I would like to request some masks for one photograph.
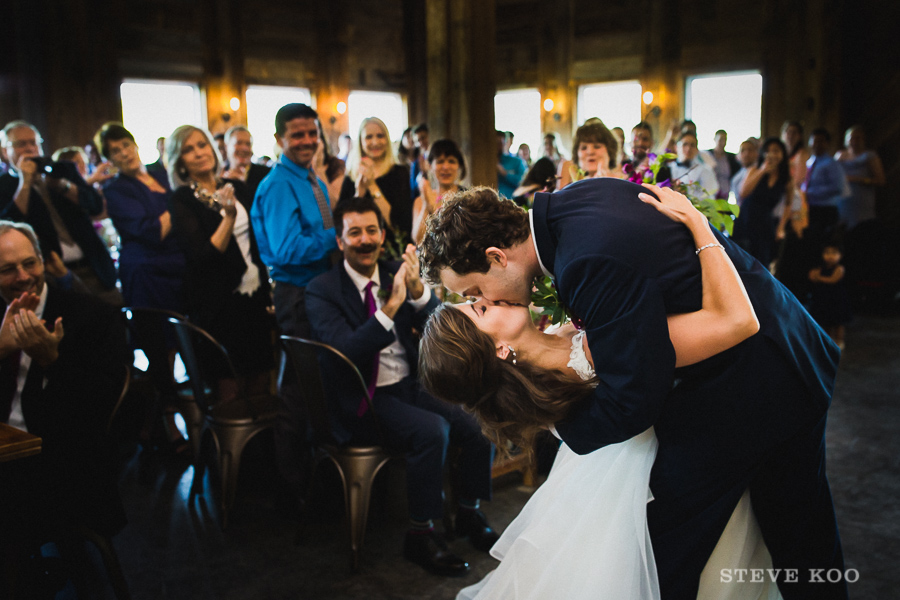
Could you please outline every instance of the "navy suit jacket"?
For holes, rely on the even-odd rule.
[[[306,306],[314,339],[334,347],[348,357],[357,367],[367,381],[381,350],[394,342],[394,332],[386,330],[374,316],[369,317],[359,291],[347,273],[342,260],[329,271],[314,278],[306,288]],[[418,360],[418,339],[413,329],[421,331],[428,316],[440,302],[433,293],[431,298],[422,310],[416,311],[407,301],[397,312],[394,318],[394,330],[406,353],[411,377],[416,377]],[[337,365],[327,362],[322,366],[325,383],[331,387],[332,397],[338,398],[339,404],[334,414],[342,423],[354,418],[361,399],[357,385],[339,371]],[[399,262],[379,263],[381,288],[385,289],[400,266]]]
[[[533,233],[542,263],[555,277],[561,299],[583,321],[600,383],[591,397],[577,405],[567,419],[556,426],[563,439],[575,452],[583,454],[609,444],[624,441],[655,424],[662,454],[670,435],[701,453],[704,439],[714,441],[715,446],[729,452],[729,437],[737,422],[761,452],[790,436],[802,421],[805,425],[828,409],[840,351],[788,290],[758,262],[725,237],[716,233],[739,273],[760,321],[761,331],[738,346],[695,365],[675,370],[675,354],[669,338],[666,315],[699,310],[702,303],[701,269],[691,234],[683,225],[675,223],[636,197],[644,189],[627,181],[605,178],[580,181],[555,194],[536,193],[533,212]],[[784,371],[786,364],[791,377],[800,377],[808,399],[761,397],[759,379]],[[698,410],[687,423],[679,412]]]
[[[91,217],[103,212],[103,201],[99,193],[84,181],[73,162],[62,161],[55,164],[54,170],[76,186],[78,191],[78,205],[54,191],[49,190],[50,199],[66,226],[74,242],[79,246],[101,283],[108,289],[114,288],[116,281],[116,269],[107,249],[94,230]],[[62,258],[61,245],[49,211],[39,193],[32,188],[29,198],[27,215],[20,211],[13,199],[19,184],[19,176],[16,171],[10,170],[0,177],[0,218],[27,223],[33,227],[38,238],[43,252],[48,256],[50,251],[55,251]]]

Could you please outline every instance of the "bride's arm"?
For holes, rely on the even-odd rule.
[[[731,261],[712,232],[706,218],[694,208],[686,197],[669,188],[659,188],[648,186],[659,196],[660,201],[646,194],[640,194],[641,199],[655,208],[674,221],[684,223],[692,233],[697,248],[707,247],[698,253],[702,271],[702,306],[699,311],[667,316],[670,337],[676,352],[676,366],[680,367],[696,363],[730,348],[753,335],[759,330],[759,323],[741,280]]]

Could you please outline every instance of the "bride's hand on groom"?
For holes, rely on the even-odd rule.
[[[676,222],[682,223],[690,227],[701,226],[708,228],[708,222],[705,216],[696,209],[687,197],[671,188],[661,188],[653,184],[643,183],[644,187],[655,193],[659,200],[646,193],[639,193],[637,197],[645,203],[651,205],[668,218]]]

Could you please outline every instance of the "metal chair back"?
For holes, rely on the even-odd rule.
[[[211,362],[218,363],[222,367],[226,377],[237,379],[236,370],[225,348],[214,337],[204,330],[188,321],[170,317],[168,320],[175,329],[177,346],[189,378],[189,382],[194,396],[194,400],[203,412],[208,415],[214,412],[217,398],[215,378],[208,373],[204,373],[204,362],[200,358],[201,354]],[[254,409],[252,404],[248,400],[247,409],[252,413]]]

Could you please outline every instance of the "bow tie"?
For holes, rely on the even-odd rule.
[[[691,166],[691,162],[689,161],[685,162],[676,162],[677,166],[687,168]]]

